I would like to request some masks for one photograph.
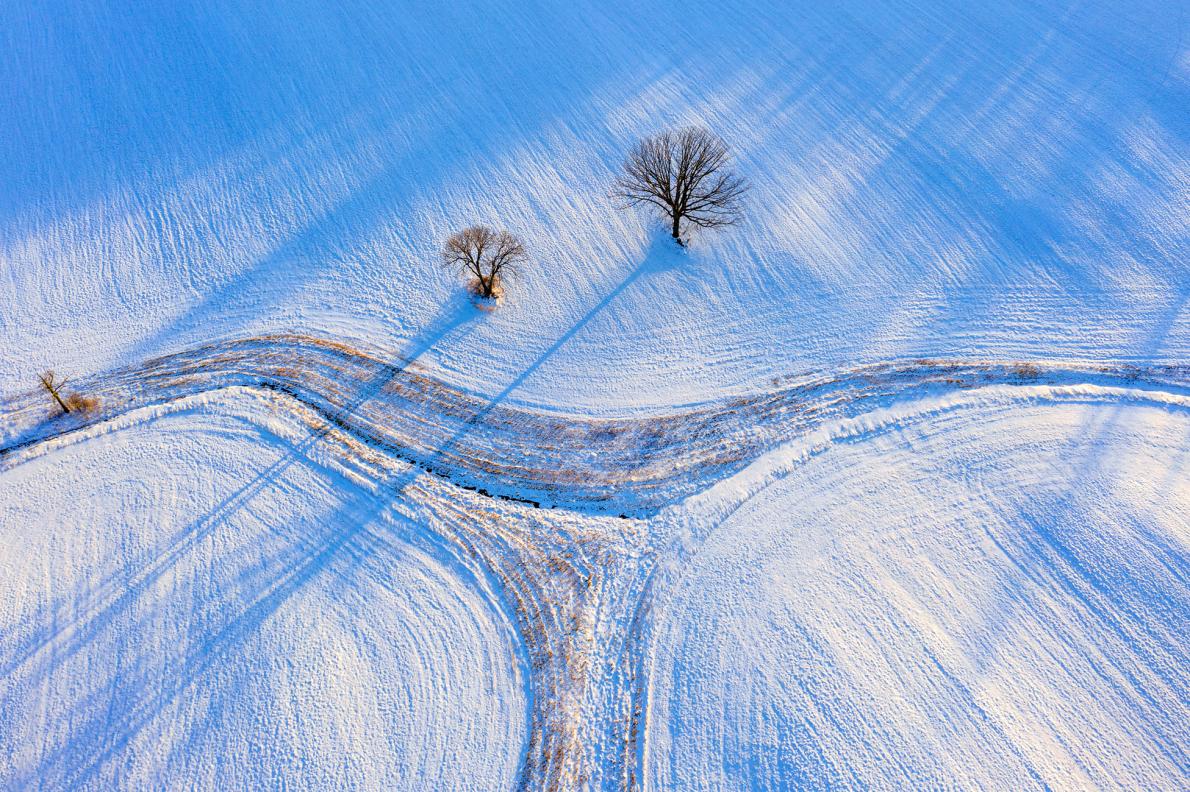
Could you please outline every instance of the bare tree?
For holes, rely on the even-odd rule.
[[[60,394],[60,390],[65,384],[66,380],[57,380],[54,372],[50,370],[39,375],[40,382],[65,413],[71,412],[71,408],[67,404],[62,398]]]
[[[650,204],[665,212],[672,225],[672,237],[682,246],[681,225],[683,220],[701,228],[714,228],[736,223],[740,216],[739,201],[748,188],[747,182],[729,169],[730,156],[727,146],[719,137],[702,127],[688,127],[663,132],[640,141],[629,154],[624,164],[624,173],[618,181],[616,194],[632,205]]]
[[[499,232],[482,225],[467,228],[454,234],[445,242],[441,255],[444,264],[474,278],[473,285],[477,294],[485,299],[498,296],[501,282],[516,274],[518,266],[526,260],[527,256],[524,246],[516,237],[506,231]]]
[[[64,413],[77,413],[86,414],[98,409],[101,401],[97,398],[84,396],[78,393],[69,393],[63,399],[62,390],[67,382],[66,378],[59,380],[52,370],[39,375],[40,383],[54,400]]]

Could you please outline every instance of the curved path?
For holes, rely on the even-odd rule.
[[[837,441],[861,436],[882,420],[896,420],[898,408],[928,415],[959,391],[1002,399],[1145,400],[1183,407],[1190,402],[1190,368],[913,360],[863,368],[837,376],[808,377],[772,393],[647,418],[595,419],[530,410],[456,390],[433,379],[414,363],[395,363],[327,340],[283,334],[205,346],[77,382],[74,388],[102,401],[92,415],[52,417],[43,394],[30,390],[0,403],[0,471],[110,424],[128,423],[224,394],[246,397],[261,415],[279,411],[310,431],[293,443],[293,455],[325,454],[374,484],[377,494],[400,495],[439,538],[500,591],[523,642],[530,667],[530,729],[518,789],[638,788],[642,782],[642,729],[647,714],[645,656],[651,630],[648,617],[710,532],[792,460]]]
[[[20,450],[138,407],[164,404],[186,396],[232,386],[263,388],[288,394],[360,440],[465,486],[529,503],[646,516],[746,467],[756,456],[817,425],[942,390],[967,389],[994,384],[1107,384],[1190,393],[1190,366],[1154,366],[913,360],[863,367],[835,375],[812,375],[772,392],[645,418],[600,419],[519,408],[506,403],[507,392],[491,400],[450,387],[429,375],[416,362],[390,361],[333,341],[300,335],[272,335],[207,345],[77,381],[70,387],[100,400],[101,408],[86,417],[63,416],[53,419],[47,395],[33,390],[0,403],[0,468]]]

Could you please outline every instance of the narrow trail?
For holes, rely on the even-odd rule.
[[[235,386],[278,391],[319,412],[331,424],[376,448],[464,486],[491,495],[541,505],[646,517],[742,469],[767,450],[829,421],[855,416],[892,402],[919,398],[929,393],[1004,384],[1052,385],[1101,384],[1178,393],[1190,393],[1190,367],[926,360],[908,360],[858,368],[835,375],[809,376],[768,393],[705,405],[670,414],[619,419],[588,418],[520,408],[455,389],[433,378],[419,364],[386,360],[334,341],[299,335],[269,335],[203,346],[75,381],[71,388],[100,400],[101,408],[85,416],[54,416],[44,393],[33,390],[0,401],[0,469],[10,466],[44,440],[65,437],[134,409],[165,404],[189,396]]]
[[[32,390],[0,401],[0,471],[89,436],[104,425],[134,425],[162,410],[187,409],[207,395],[237,403],[309,429],[308,440],[294,443],[293,453],[337,456],[355,479],[376,482],[377,490],[401,495],[419,524],[450,547],[475,576],[490,580],[519,636],[529,665],[530,727],[516,788],[527,790],[641,788],[648,710],[650,620],[708,534],[776,474],[747,472],[732,494],[715,493],[715,485],[739,474],[769,452],[805,441],[809,455],[840,438],[859,437],[884,409],[905,404],[905,414],[960,391],[998,393],[1006,400],[1053,386],[1069,391],[1125,392],[1180,403],[1190,396],[1190,366],[1147,367],[912,360],[860,368],[835,376],[808,377],[769,393],[652,417],[601,420],[530,410],[466,393],[437,381],[416,364],[393,363],[332,341],[296,335],[275,335],[205,346],[75,381],[72,388],[101,401],[99,409],[85,416],[52,414],[45,394]],[[34,658],[53,654],[53,636]]]

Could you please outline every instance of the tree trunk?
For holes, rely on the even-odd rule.
[[[49,383],[43,380],[43,384],[65,413],[71,412],[70,408],[64,403],[56,389]]]
[[[70,408],[63,401],[60,397],[56,390],[50,390],[54,398],[65,413],[71,412]]]
[[[673,216],[672,229],[672,236],[680,246],[684,246],[680,236],[680,215],[675,213]]]

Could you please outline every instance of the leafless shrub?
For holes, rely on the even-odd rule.
[[[502,292],[501,282],[517,274],[517,268],[528,258],[524,246],[516,237],[506,231],[497,231],[481,225],[467,228],[454,234],[445,242],[441,255],[445,265],[473,278],[472,288],[478,296],[487,299],[497,298]]]
[[[672,237],[681,245],[681,225],[683,220],[700,228],[715,228],[733,224],[740,219],[740,200],[748,188],[746,181],[729,169],[730,155],[727,145],[716,135],[701,127],[688,127],[677,130],[666,131],[639,141],[624,162],[624,173],[617,182],[616,194],[632,206],[647,204],[661,209],[670,221]]]
[[[65,400],[70,412],[85,414],[98,410],[101,401],[95,397],[84,396],[77,393],[72,393],[67,396]]]

